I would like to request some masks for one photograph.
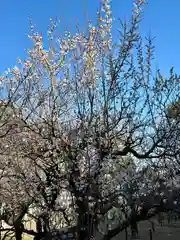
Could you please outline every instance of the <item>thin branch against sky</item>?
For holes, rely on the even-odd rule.
[[[29,32],[29,27],[28,16],[32,17],[33,22],[35,22],[38,30],[46,34],[47,26],[51,16],[54,20],[57,16],[61,20],[60,29],[63,32],[66,28],[70,31],[74,31],[77,23],[82,26],[84,25],[87,20],[95,21],[96,13],[100,3],[100,1],[94,0],[78,0],[74,1],[68,0],[65,1],[61,0],[45,1],[39,0],[38,2],[34,0],[29,2],[25,1],[20,1],[19,3],[12,1],[1,1],[0,7],[3,9],[0,16],[0,27],[1,31],[0,48],[0,54],[1,58],[0,67],[0,73],[4,72],[9,66],[12,67],[16,64],[17,57],[24,58],[25,56],[25,49],[29,48],[31,43],[26,36]],[[165,1],[162,0],[156,1],[151,0],[147,5],[145,11],[145,16],[141,28],[142,35],[147,36],[151,30],[153,36],[156,36],[155,46],[156,44],[156,56],[155,65],[159,66],[166,75],[170,67],[174,66],[176,71],[178,71],[179,65],[178,59],[180,50],[179,43],[180,34],[176,28],[180,20],[180,16],[178,12],[180,1],[174,1],[174,5],[171,1]],[[112,2],[113,16],[115,19],[122,18],[122,20],[130,16],[130,10],[132,7],[132,0],[113,0]],[[116,28],[114,27],[113,33],[115,34]],[[116,23],[115,26],[119,26]]]

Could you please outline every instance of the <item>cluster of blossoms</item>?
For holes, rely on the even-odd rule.
[[[142,10],[142,8],[144,5],[144,4],[148,3],[144,0],[137,0],[135,1],[134,2],[134,6],[133,13],[134,11],[135,15],[139,15]]]
[[[73,64],[81,64],[81,68],[83,65],[83,77],[88,81],[89,72],[91,72],[92,78],[95,82],[95,76],[98,72],[96,68],[99,60],[96,56],[100,56],[100,52],[104,51],[111,48],[111,39],[112,41],[111,32],[112,18],[111,14],[110,1],[108,0],[104,0],[101,4],[101,10],[98,14],[98,25],[99,26],[95,27],[90,24],[88,26],[88,37],[83,35],[82,33],[78,33],[73,36],[69,32],[65,32],[64,38],[60,38],[56,39],[56,47],[51,47],[47,50],[44,49],[42,36],[38,33],[34,32],[34,28],[31,22],[31,26],[32,34],[27,36],[32,40],[33,44],[33,48],[27,52],[29,56],[23,63],[19,58],[17,63],[23,65],[23,68],[15,66],[13,70],[9,69],[6,73],[1,76],[1,81],[5,81],[5,75],[11,74],[15,76],[14,80],[20,79],[20,73],[34,66],[34,70],[40,64],[42,68],[44,68],[46,72],[56,75],[60,72],[66,71]],[[51,27],[48,31],[50,41],[54,41],[53,37],[53,31],[55,30],[56,24],[53,24],[51,18]]]
[[[91,24],[87,25],[88,35],[86,36],[82,33],[77,33],[73,35],[69,32],[65,32],[64,36],[61,38],[54,39],[53,34],[58,24],[53,22],[50,18],[50,25],[48,29],[48,40],[50,41],[49,48],[46,50],[43,45],[43,39],[40,33],[35,32],[33,24],[30,21],[31,27],[31,35],[27,35],[33,41],[33,48],[28,51],[28,57],[23,63],[19,58],[18,61],[19,66],[15,66],[12,70],[10,69],[0,77],[1,84],[5,80],[16,81],[21,80],[21,78],[29,72],[29,80],[31,80],[33,74],[38,82],[43,73],[47,75],[51,78],[50,81],[54,84],[61,79],[67,81],[71,71],[74,75],[72,71],[73,67],[80,69],[81,73],[79,77],[80,82],[88,84],[88,86],[93,87],[97,86],[97,81],[101,75],[102,58],[112,50],[112,37],[111,33],[112,27],[112,17],[110,0],[101,0],[101,9],[97,13],[97,23],[95,27]],[[141,12],[141,8],[145,3],[145,1],[136,0],[134,3],[134,10],[136,17]]]

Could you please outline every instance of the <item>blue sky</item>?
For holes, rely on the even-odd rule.
[[[26,36],[29,32],[29,26],[28,17],[30,15],[38,30],[44,32],[45,34],[50,17],[57,17],[61,20],[60,29],[63,33],[63,29],[73,30],[76,22],[82,24],[85,22],[84,9],[86,9],[87,18],[94,21],[96,16],[96,12],[99,6],[100,0],[32,0],[28,1],[20,0],[0,0],[0,7],[1,11],[0,16],[0,72],[1,73],[9,67],[13,67],[16,61],[17,57],[24,58],[25,54],[25,50],[31,46],[31,42]],[[141,25],[141,32],[143,36],[148,35],[150,31],[152,35],[156,37],[155,42],[156,48],[154,64],[162,69],[162,73],[167,74],[170,67],[174,66],[177,73],[180,73],[180,63],[179,59],[180,53],[180,29],[179,31],[180,16],[179,12],[180,6],[180,0],[149,0],[144,13],[144,19]],[[117,19],[120,18],[127,18],[131,15],[132,0],[113,0],[112,3],[113,17]]]

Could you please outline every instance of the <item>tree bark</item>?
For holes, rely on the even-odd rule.
[[[24,227],[22,223],[21,225],[19,225],[15,226],[15,236],[16,240],[22,240],[22,236]]]
[[[138,227],[137,222],[134,222],[131,226],[131,234],[132,238],[136,238],[138,235]]]

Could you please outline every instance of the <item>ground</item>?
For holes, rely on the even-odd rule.
[[[156,223],[155,226],[155,232],[152,232],[152,240],[168,240],[172,239],[175,240],[179,240],[180,238],[180,221],[176,222],[171,223],[173,224],[169,224],[166,222],[168,221],[164,222],[163,226],[160,226],[160,225]],[[151,224],[147,221],[145,221],[139,223],[139,237],[136,239],[145,240],[149,240],[150,238],[149,229],[151,228]],[[126,240],[125,235],[125,231],[123,231],[123,232],[113,239],[113,240],[117,240],[121,239],[122,240]],[[128,240],[131,240],[129,228],[128,230],[129,235]]]
[[[160,226],[156,221],[155,226],[155,232],[152,232],[152,240],[171,240],[171,239],[175,240],[179,240],[180,238],[180,221],[175,222],[174,220],[171,224],[166,223],[168,222],[166,221],[164,221],[163,226]],[[150,222],[146,221],[142,222],[141,221],[138,225],[139,231],[139,237],[135,239],[146,240],[150,240],[149,228],[150,229],[151,229],[151,225]],[[125,236],[125,231],[124,231],[119,234],[119,235],[112,239],[113,240],[127,240]],[[28,235],[24,235],[23,238],[23,240],[32,240],[32,238],[27,236]],[[128,240],[131,240],[130,233],[130,229],[128,229]]]

